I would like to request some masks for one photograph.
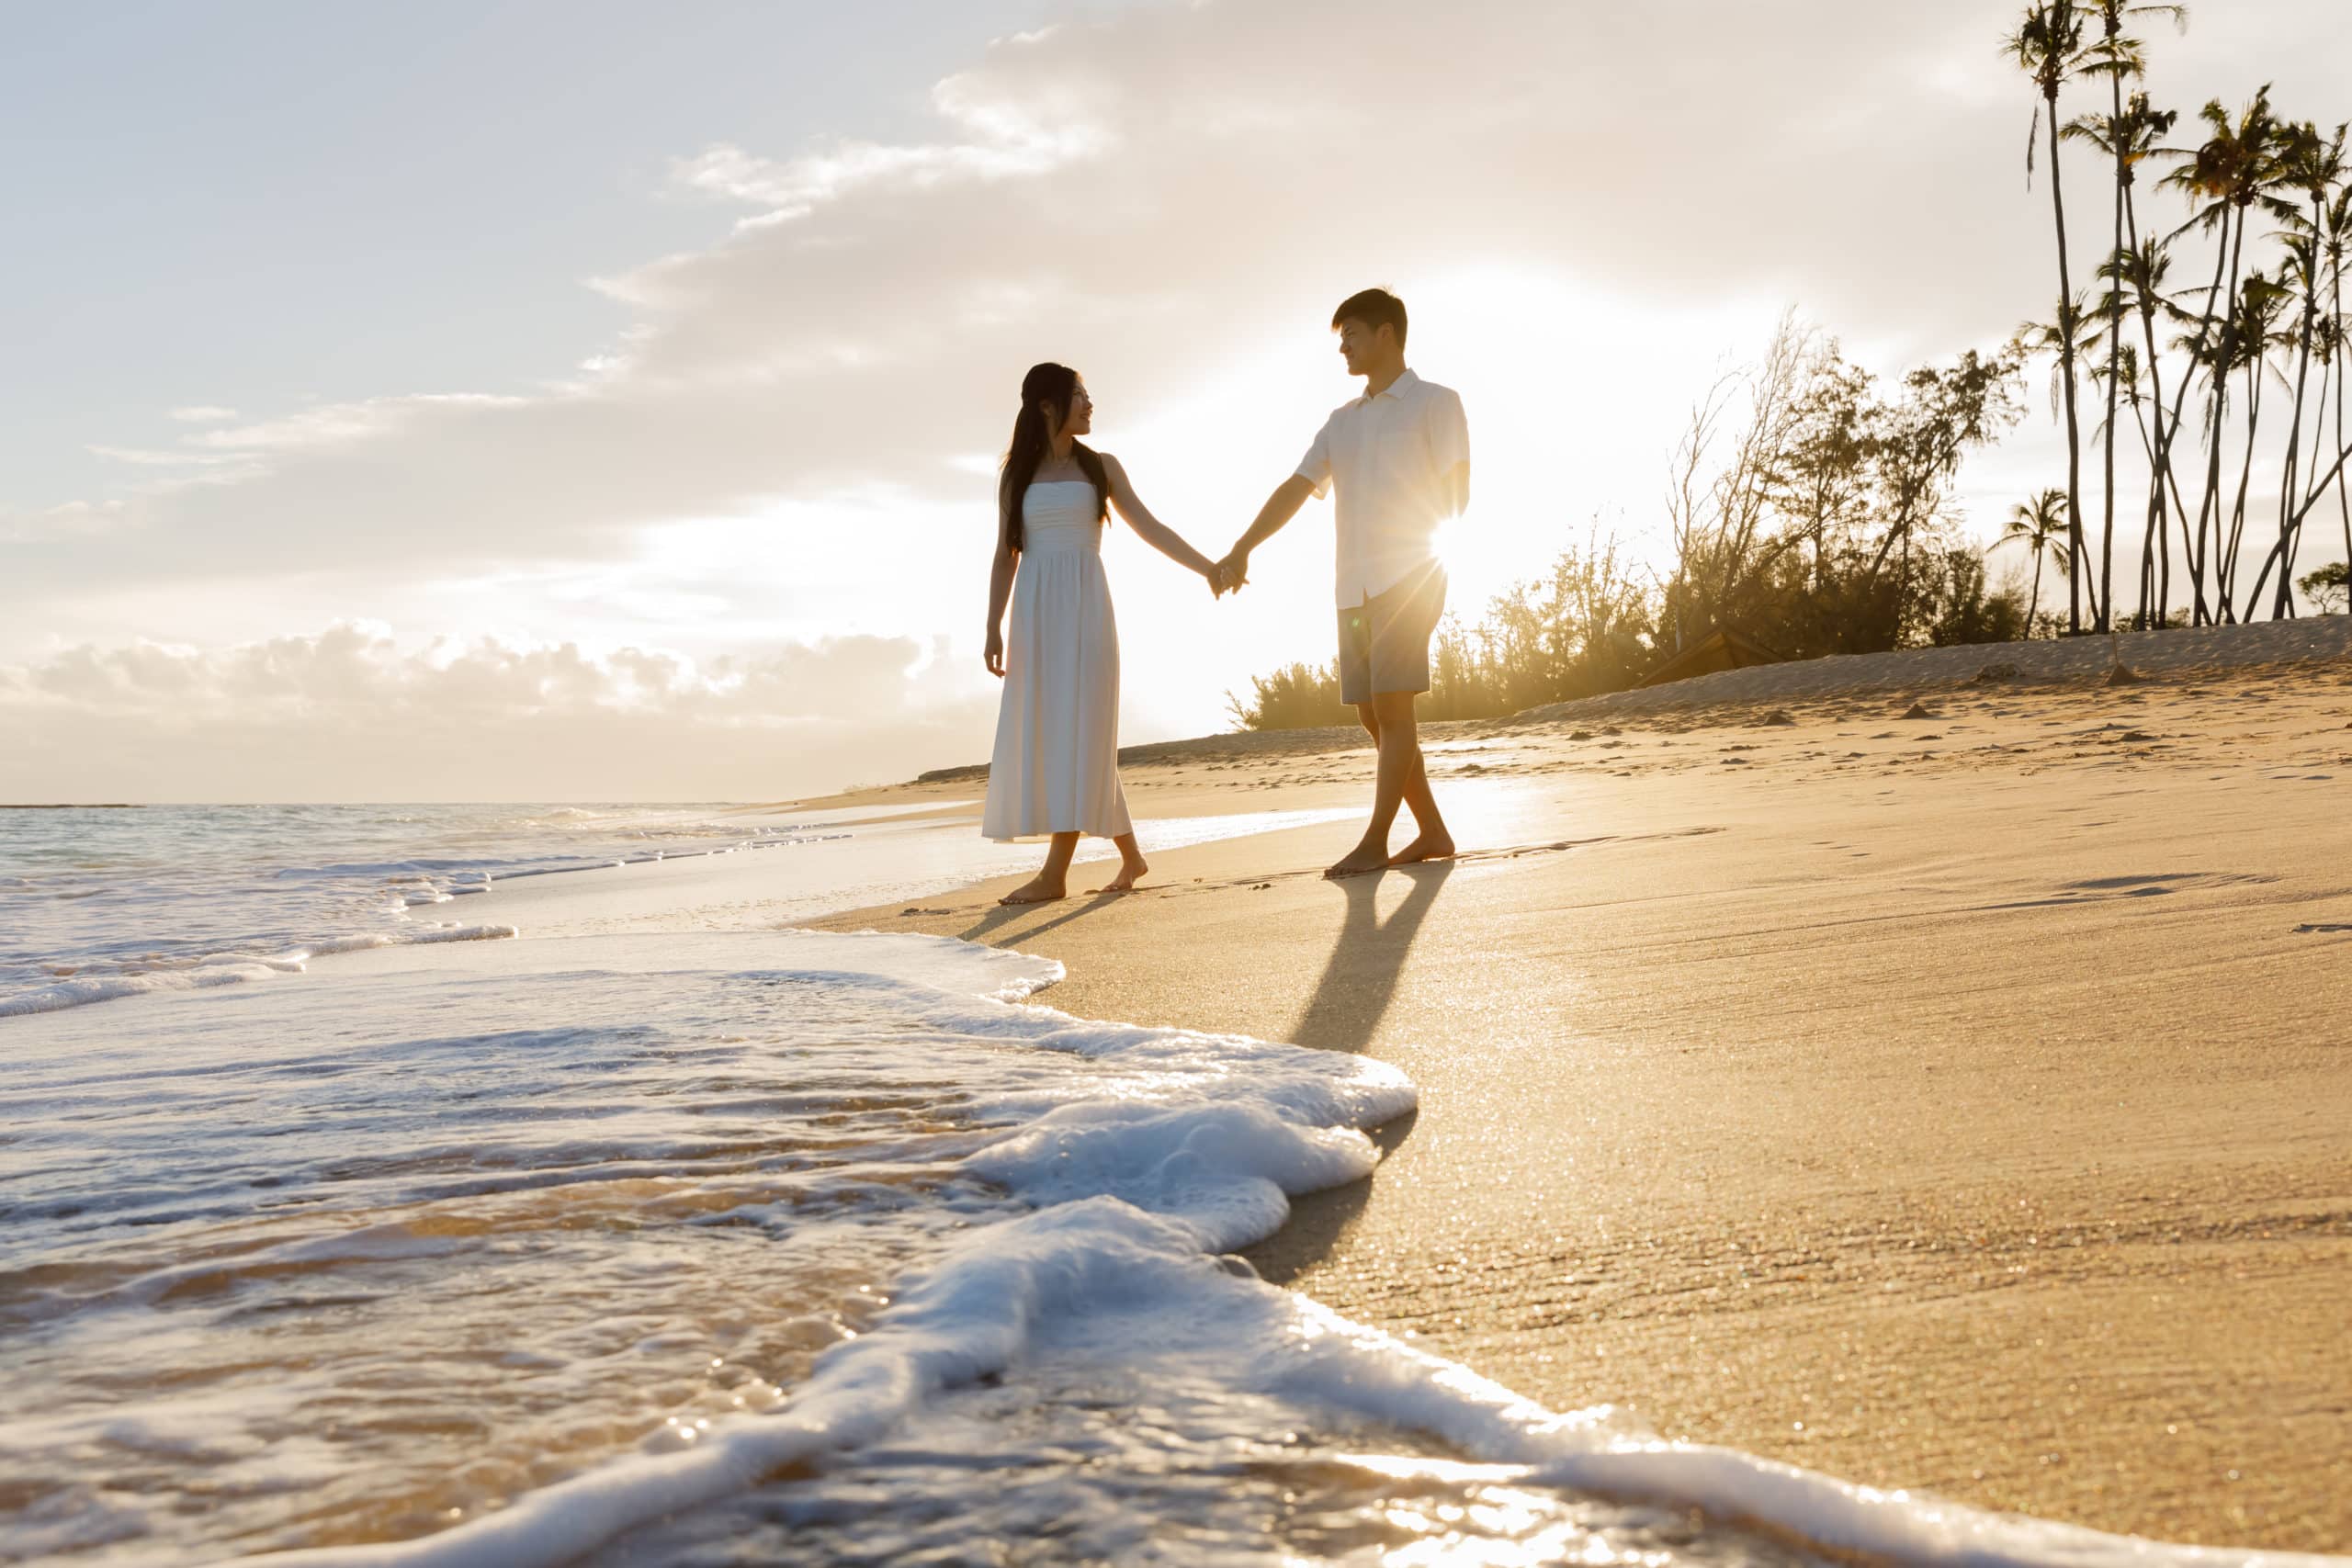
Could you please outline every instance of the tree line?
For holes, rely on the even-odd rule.
[[[2321,611],[2347,607],[2344,561],[2296,575],[2310,527],[2331,505],[2352,562],[2352,344],[2343,301],[2345,253],[2352,238],[2352,169],[2346,131],[2281,116],[2265,88],[2235,113],[2210,100],[2175,144],[2182,116],[2148,99],[2143,23],[2188,24],[2182,7],[2120,0],[2036,0],[2002,47],[2033,86],[2028,182],[2046,165],[2057,258],[2054,319],[2024,324],[2002,347],[1918,367],[1886,388],[1792,314],[1756,365],[1724,378],[1696,406],[1669,466],[1664,568],[1645,570],[1599,528],[1556,558],[1546,576],[1498,595],[1474,625],[1449,618],[1436,638],[1426,717],[1484,717],[1635,685],[1714,630],[1730,629],[1781,658],[2241,620],[2297,614],[2293,587]],[[1950,502],[1962,463],[2022,417],[2027,370],[2046,363],[2066,439],[2066,477],[2017,503],[1990,550],[2022,549],[2009,580],[1996,587]],[[1348,723],[1332,668],[1296,663],[1227,698],[1235,720],[1247,729]],[[2069,152],[2105,175],[2113,207],[2107,254],[2085,273],[2069,247],[2064,173]],[[2086,412],[2098,469],[2096,557],[2084,501]],[[2064,617],[2042,614],[2045,569],[2065,582]],[[2140,558],[2118,591],[2116,554],[2136,526]],[[2275,515],[2254,488],[2258,456],[2276,476]],[[2211,276],[2176,285],[2175,267]]]
[[[2153,20],[2187,28],[2185,7],[2122,0],[2047,0],[2029,6],[2004,48],[2037,93],[2026,163],[2046,153],[2058,283],[2052,319],[2028,324],[2018,341],[2052,359],[2068,444],[2065,491],[2038,498],[2044,514],[2064,512],[2069,630],[2109,630],[2120,623],[2114,564],[2119,533],[2137,528],[2141,548],[2129,626],[2165,626],[2176,600],[2176,547],[2191,625],[2295,615],[2291,585],[2308,526],[2332,495],[2347,558],[2352,559],[2352,483],[2347,483],[2347,344],[2343,292],[2346,248],[2352,240],[2352,174],[2344,123],[2330,131],[2277,110],[2267,85],[2235,112],[2211,99],[2188,120],[2143,91],[2148,49],[2134,30]],[[2068,239],[2064,152],[2086,149],[2108,185],[2111,211],[2107,248],[2080,291]],[[2100,549],[2092,562],[2083,496],[2084,393],[2098,412]],[[2276,515],[2256,515],[2253,481],[2268,414]],[[2129,494],[2118,475],[2119,446],[2135,442],[2146,475],[2143,494]],[[2154,194],[2170,204],[2143,211],[2142,177],[2154,172]],[[2247,584],[2245,552],[2256,544],[2263,551]],[[2089,111],[2064,118],[2066,107],[2086,98]]]
[[[1969,354],[1911,372],[1889,391],[1793,314],[1784,320],[1759,363],[1724,376],[1696,406],[1673,457],[1666,507],[1672,558],[1662,570],[1636,560],[1619,536],[1596,523],[1537,580],[1513,584],[1468,626],[1450,615],[1435,637],[1425,718],[1483,718],[1637,685],[1715,628],[1731,628],[1773,655],[1791,659],[1917,646],[2008,641],[2028,634],[2030,608],[2019,588],[1990,584],[1984,552],[1963,536],[1950,494],[1965,457],[2018,414],[2020,371],[2016,354]],[[1234,718],[1245,729],[1351,723],[1332,667],[1300,663],[1252,680],[1250,694],[1227,697]]]

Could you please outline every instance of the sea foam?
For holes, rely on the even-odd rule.
[[[1383,1427],[1423,1434],[1461,1458],[1503,1467],[1521,1492],[1551,1490],[1576,1510],[1564,1539],[1599,1544],[1612,1532],[1657,1530],[1652,1561],[1724,1561],[1747,1529],[1831,1553],[1952,1564],[2289,1563],[2288,1556],[2159,1545],[1864,1487],[1732,1450],[1661,1440],[1608,1407],[1554,1413],[1456,1364],[1261,1280],[1228,1254],[1282,1225],[1292,1196],[1366,1177],[1379,1156],[1366,1132],[1412,1110],[1415,1090],[1395,1069],[1363,1059],[1233,1036],[1085,1021],[1023,1000],[1059,975],[1057,965],[930,938],[794,934],[785,945],[797,983],[849,987],[940,1039],[992,1040],[1082,1057],[1095,1071],[1082,1079],[982,1089],[969,1111],[995,1132],[960,1158],[965,1168],[1021,1200],[1019,1208],[974,1225],[908,1280],[864,1331],[827,1350],[775,1409],[713,1421],[666,1424],[630,1456],[609,1460],[440,1533],[406,1541],[267,1555],[280,1568],[383,1564],[521,1568],[577,1559],[662,1519],[690,1518],[758,1488],[783,1507],[801,1467],[885,1442],[961,1390],[1042,1374],[1192,1391],[1214,1411],[1271,1398],[1334,1431]],[[1707,1550],[1684,1551],[1694,1507],[1732,1535]],[[1133,1560],[1189,1560],[1137,1546]]]

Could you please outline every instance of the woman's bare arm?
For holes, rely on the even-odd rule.
[[[984,661],[990,673],[1001,678],[1005,673],[1002,624],[1012,587],[1019,552],[1011,545],[1009,515],[1001,515],[999,534],[991,568]]]
[[[1210,580],[1215,589],[1214,563],[1166,525],[1159,521],[1137,497],[1119,460],[1106,454],[1102,459],[1111,489],[1111,504],[1143,540],[1182,566]]]

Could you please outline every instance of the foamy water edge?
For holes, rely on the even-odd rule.
[[[1035,1206],[1029,1213],[980,1228],[902,1287],[866,1333],[831,1350],[780,1409],[723,1420],[704,1433],[653,1433],[647,1451],[605,1462],[442,1533],[404,1541],[274,1552],[231,1560],[293,1568],[426,1564],[438,1568],[526,1568],[573,1559],[648,1521],[743,1493],[786,1465],[872,1444],[935,1396],[1013,1368],[1049,1332],[1096,1313],[1133,1312],[1139,1298],[1159,1312],[1225,1327],[1213,1369],[1238,1386],[1276,1392],[1308,1406],[1429,1434],[1479,1461],[1524,1467],[1529,1483],[1628,1503],[1691,1507],[1834,1551],[1948,1564],[2321,1564],[2346,1559],[2159,1543],[1862,1486],[1733,1450],[1652,1438],[1605,1406],[1566,1414],[1551,1411],[1464,1367],[1218,1263],[1218,1256],[1270,1235],[1289,1217],[1288,1198],[1369,1177],[1380,1156],[1365,1133],[1413,1109],[1416,1090],[1387,1065],[1235,1036],[1080,1021],[1027,999],[1063,976],[1060,964],[937,937],[794,933],[841,953],[844,976],[888,971],[931,1019],[961,1030],[1219,1087],[1217,1099],[1105,1098],[1058,1106],[969,1156],[967,1168]],[[905,976],[925,973],[965,989],[929,991]]]

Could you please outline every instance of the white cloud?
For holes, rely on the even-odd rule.
[[[1604,509],[1644,529],[1697,361],[1757,346],[1746,325],[1795,301],[1882,371],[2002,336],[2047,300],[2047,208],[2017,156],[2032,95],[1996,55],[2012,0],[1872,7],[1861,30],[1851,0],[1693,7],[1544,6],[1515,0],[1223,0],[1129,6],[1000,43],[933,90],[931,129],[896,142],[850,136],[794,149],[717,142],[671,165],[683,190],[744,209],[728,239],[596,280],[631,316],[609,342],[568,349],[557,378],[517,367],[525,395],[377,396],[273,412],[224,386],[221,406],[175,410],[183,439],[108,444],[123,478],[74,510],[0,510],[0,657],[78,639],[118,649],[135,632],[217,643],[242,606],[268,605],[265,626],[394,615],[405,627],[504,626],[503,650],[594,638],[678,646],[684,620],[808,639],[822,627],[977,637],[989,479],[1023,367],[1047,356],[1080,365],[1103,409],[1102,427],[1170,521],[1218,543],[1237,530],[1340,390],[1320,328],[1333,300],[1367,281],[1394,281],[1422,302],[1414,341],[1464,377],[1486,473],[1541,500],[1513,513],[1480,485],[1494,573]],[[1184,663],[1322,655],[1315,549],[1295,536],[1206,652],[1197,644],[1191,584],[1119,581],[1131,691],[1201,722],[1168,671],[1214,693],[1247,671]],[[2271,0],[2157,43],[2169,102],[2250,94],[2257,34],[2283,109],[2336,116],[2352,9]],[[564,711],[632,735],[659,716],[604,699]],[[2042,425],[2013,436],[2000,461],[2047,471]],[[108,713],[136,734],[167,735],[166,716]],[[668,701],[693,713],[721,699],[689,683]],[[451,585],[539,584],[493,616],[496,588]],[[1264,631],[1274,601],[1302,642]],[[296,730],[277,729],[264,754],[292,757]],[[89,620],[104,604],[140,609],[106,626]],[[839,497],[892,496],[844,518]],[[473,619],[424,619],[436,598]],[[457,693],[413,670],[412,692]]]
[[[72,502],[34,512],[0,505],[0,542],[27,547],[40,542],[55,547],[62,543],[88,540],[122,525],[124,509],[121,502]]]
[[[983,674],[912,638],[866,637],[779,644],[701,663],[665,650],[625,647],[596,657],[572,644],[521,646],[487,638],[403,650],[384,628],[343,623],[322,632],[208,649],[152,643],[74,647],[36,661],[0,666],[0,718],[13,742],[0,761],[0,799],[775,798],[908,775],[943,757],[984,755],[994,693]]]
[[[2010,325],[2036,270],[2037,211],[2015,186],[2007,103],[1917,115],[1911,78],[1958,58],[1992,80],[2001,6],[1887,10],[1873,26],[1874,73],[1820,45],[1851,18],[1836,4],[1733,8],[1709,21],[1708,47],[1690,48],[1687,17],[1644,9],[1324,3],[1145,6],[999,46],[933,90],[939,134],[898,144],[850,140],[776,157],[719,145],[677,167],[688,186],[754,208],[757,220],[715,248],[659,259],[604,283],[638,318],[572,381],[534,397],[381,398],[219,424],[185,445],[254,457],[240,480],[131,498],[146,547],[118,569],[168,577],[242,570],[451,570],[453,562],[628,556],[640,526],[889,480],[943,498],[973,488],[944,458],[999,446],[1019,368],[1048,355],[1075,361],[1133,413],[1216,381],[1236,359],[1284,334],[1311,344],[1329,299],[1368,279],[1421,279],[1481,260],[1577,273],[1636,301],[1700,307],[1733,288],[1815,300],[1850,336],[1895,323],[1940,349],[1953,333]],[[70,586],[81,563],[62,555],[28,558],[6,597]],[[1916,236],[1978,221],[1996,192],[2004,224],[1977,245],[1918,246]],[[1531,370],[1531,378],[1619,373],[1599,365]],[[1865,137],[1834,128],[1851,115],[1871,118]],[[1253,416],[1310,423],[1313,407]]]
[[[990,181],[1043,175],[1069,163],[1103,156],[1115,149],[1117,140],[1082,85],[1065,83],[1040,97],[1013,102],[997,96],[983,79],[958,75],[935,85],[932,106],[962,139],[933,143],[895,145],[849,140],[778,163],[721,142],[673,165],[673,177],[689,189],[768,209],[758,223],[789,220],[866,187],[895,186],[921,189],[957,180]],[[1014,47],[1040,45],[1047,35],[1029,35],[1008,41]]]
[[[229,456],[173,449],[132,448],[93,444],[86,448],[93,455],[135,467],[169,468],[223,465],[235,460]]]

